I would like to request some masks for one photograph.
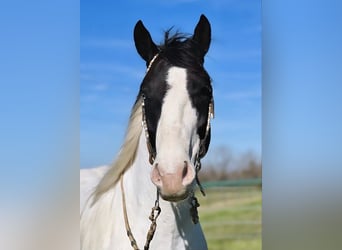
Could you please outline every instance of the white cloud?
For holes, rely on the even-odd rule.
[[[125,39],[111,38],[90,38],[86,39],[86,38],[81,40],[81,47],[91,48],[95,48],[114,49],[130,49],[134,48],[134,45],[132,40]]]
[[[226,133],[227,131],[228,130],[234,131],[239,130],[245,130],[250,128],[254,125],[249,121],[245,121],[229,119],[218,119],[213,122],[214,124],[214,128],[212,132],[216,134],[216,133],[219,134],[225,131]]]
[[[252,81],[257,83],[261,83],[261,73],[259,72],[232,72],[226,71],[221,69],[221,70],[214,71],[215,74],[212,76],[215,77],[214,81],[217,82],[225,82],[230,81],[228,82],[237,81]]]
[[[225,100],[236,101],[246,100],[253,99],[257,99],[261,98],[261,91],[259,90],[250,90],[246,91],[239,91],[228,93],[226,93],[220,96],[222,98]]]
[[[90,62],[92,63],[81,63],[80,67],[81,71],[81,72],[86,74],[90,71],[109,71],[113,73],[113,74],[117,73],[121,73],[126,75],[127,77],[129,76],[140,79],[141,80],[144,74],[143,68],[141,67],[138,68],[122,64],[123,63],[100,63],[94,62],[96,63]]]
[[[87,94],[82,94],[80,97],[81,104],[82,103],[91,103],[96,102],[99,98],[99,96],[95,94],[91,93],[89,95],[89,93]]]
[[[222,62],[225,61],[239,61],[244,60],[242,61],[254,59],[253,60],[257,59],[261,61],[261,49],[259,48],[243,49],[245,48],[231,50],[226,48],[222,45],[216,45],[209,53],[208,58],[212,60],[213,62],[218,61]]]
[[[249,26],[242,29],[241,32],[245,34],[250,34],[261,33],[262,31],[262,26],[263,25],[259,24],[255,26],[251,26],[251,27]]]
[[[107,83],[98,83],[94,85],[93,88],[94,91],[104,91],[108,90],[109,86]]]

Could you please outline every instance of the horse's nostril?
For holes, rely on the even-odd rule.
[[[187,161],[184,161],[184,166],[182,174],[182,178],[183,178],[187,175],[188,169],[188,165]]]
[[[162,184],[161,175],[158,167],[158,163],[156,163],[152,170],[151,175],[151,176],[153,183],[157,185],[157,186],[161,186]]]

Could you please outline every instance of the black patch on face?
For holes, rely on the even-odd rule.
[[[208,118],[208,108],[210,103],[212,99],[212,90],[210,78],[204,69],[201,71],[188,71],[187,80],[187,88],[190,98],[193,107],[196,109],[198,118],[197,125],[198,123],[198,134],[200,139],[204,139],[206,131],[207,124]]]
[[[158,122],[161,114],[161,110],[164,98],[167,91],[167,85],[166,80],[167,74],[169,67],[166,62],[157,58],[152,67],[147,74],[144,79],[141,85],[140,90],[140,95],[145,95],[145,114],[148,131],[150,139],[151,146],[156,150],[156,135]]]

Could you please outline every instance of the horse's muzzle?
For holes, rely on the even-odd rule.
[[[166,173],[166,171],[163,171],[162,166],[157,163],[154,166],[151,173],[151,178],[152,182],[156,185],[160,193],[161,197],[165,200],[174,202],[183,200],[188,197],[189,193],[189,189],[193,182],[195,178],[195,171],[193,166],[186,161],[184,161],[182,165],[176,169],[175,173]]]

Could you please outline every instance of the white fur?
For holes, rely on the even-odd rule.
[[[172,174],[176,172],[176,167],[182,167],[184,162],[184,161],[193,162],[195,154],[198,150],[200,140],[199,139],[196,128],[197,118],[196,110],[192,106],[186,87],[187,87],[187,73],[185,68],[173,67],[169,69],[167,80],[167,83],[169,88],[164,99],[157,131],[156,140],[157,157],[155,162],[158,163],[158,167],[162,169],[164,173]],[[188,158],[191,153],[192,159]],[[191,147],[192,152],[188,152]]]
[[[113,185],[92,205],[94,189],[106,172],[111,173],[111,168],[105,167],[94,169],[81,170],[81,188],[80,192],[81,202],[81,216],[80,229],[82,250],[127,250],[132,249],[126,232],[122,207],[120,184]],[[158,130],[157,140],[158,160],[166,161],[181,157],[181,161],[188,156],[190,142],[192,146],[194,153],[198,144],[195,134],[196,112],[192,107],[186,89],[186,70],[178,68],[171,68],[168,75],[168,83],[170,87],[165,98]],[[143,249],[150,223],[148,218],[156,198],[156,188],[150,178],[151,166],[149,162],[149,153],[147,149],[145,136],[143,131],[141,131],[136,153],[132,165],[126,168],[123,179],[126,199],[127,213],[132,232],[140,249]],[[190,206],[188,200],[176,203],[168,202],[160,199],[161,213],[157,221],[157,228],[153,239],[150,245],[150,250],[207,250],[207,245],[200,224],[193,225],[189,212]],[[173,171],[170,164],[168,171]],[[113,180],[117,180],[117,176],[113,176]],[[133,119],[134,123],[140,119]],[[133,130],[137,126],[131,126]]]

